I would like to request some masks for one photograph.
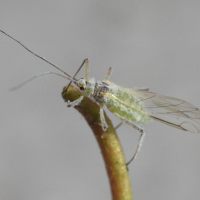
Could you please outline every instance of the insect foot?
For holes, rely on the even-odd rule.
[[[101,123],[103,122],[99,123],[95,121],[94,120],[92,124],[95,124],[101,126],[103,131],[106,131],[109,126],[105,123]]]
[[[102,126],[103,131],[106,131],[109,126],[105,123],[101,123],[100,125]]]

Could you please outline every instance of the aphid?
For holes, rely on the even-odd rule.
[[[80,67],[74,77],[71,76],[63,70],[58,67],[44,58],[36,54],[30,50],[20,42],[4,32],[0,30],[3,33],[20,44],[27,50],[33,54],[56,68],[65,74],[67,79],[74,83],[82,92],[82,96],[74,101],[72,102],[67,102],[68,107],[76,106],[81,102],[84,96],[88,96],[90,98],[99,105],[100,109],[100,123],[98,124],[102,126],[103,131],[107,130],[108,126],[105,120],[103,110],[103,106],[106,105],[109,111],[113,113],[117,117],[125,123],[129,125],[137,130],[141,133],[139,143],[136,151],[133,157],[127,164],[129,164],[136,156],[141,146],[144,135],[144,131],[138,126],[134,123],[146,123],[152,121],[152,119],[159,121],[168,125],[182,130],[196,133],[200,133],[200,112],[198,108],[187,102],[183,100],[162,95],[150,92],[148,88],[144,88],[131,90],[131,89],[124,88],[113,83],[108,80],[112,71],[110,67],[103,81],[97,81],[93,78],[89,78],[89,72],[88,59],[85,59]],[[79,71],[85,64],[85,79],[79,79],[75,77]],[[54,74],[58,75],[63,76],[54,72],[43,74],[38,76],[42,76],[50,74]],[[37,75],[28,81],[38,77]]]

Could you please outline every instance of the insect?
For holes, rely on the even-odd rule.
[[[106,105],[109,111],[113,113],[117,117],[125,123],[136,129],[136,130],[140,132],[140,137],[138,145],[135,153],[133,157],[127,164],[129,164],[136,156],[142,144],[144,137],[144,130],[134,123],[146,123],[152,121],[153,119],[171,126],[182,130],[196,133],[200,133],[200,112],[198,108],[187,102],[183,100],[176,98],[166,96],[150,92],[148,88],[144,88],[131,90],[117,85],[109,81],[109,78],[113,68],[109,68],[109,69],[103,81],[97,81],[93,78],[89,78],[89,70],[88,59],[85,59],[74,76],[73,77],[60,68],[55,65],[44,58],[36,54],[30,50],[20,42],[12,37],[6,33],[0,30],[3,33],[9,37],[17,42],[27,50],[36,56],[48,63],[62,72],[66,75],[64,77],[74,83],[82,92],[82,96],[72,102],[67,102],[68,107],[72,107],[78,105],[82,100],[84,96],[87,96],[99,105],[100,109],[100,124],[104,132],[107,130],[108,126],[105,119],[103,110],[103,106]],[[75,77],[79,71],[85,64],[85,79],[79,79]],[[39,75],[40,76],[51,74],[55,74],[61,76],[64,76],[62,75],[55,72],[50,72],[45,74]],[[28,81],[38,77],[37,75]]]

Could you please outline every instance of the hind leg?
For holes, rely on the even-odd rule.
[[[140,135],[140,136],[137,148],[133,156],[130,160],[130,161],[126,163],[127,166],[135,159],[137,155],[141,148],[145,135],[145,133],[143,129],[142,129],[138,126],[133,123],[122,117],[119,117],[123,122],[129,125],[138,131],[139,131]]]

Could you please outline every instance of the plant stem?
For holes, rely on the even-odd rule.
[[[106,121],[109,127],[106,131],[103,131],[101,126],[97,124],[100,122],[99,115],[99,106],[95,103],[88,97],[84,97],[80,104],[74,108],[79,111],[84,117],[88,124],[92,130],[96,138],[102,153],[107,171],[110,183],[112,195],[113,200],[133,200],[131,189],[130,181],[123,152],[119,141],[114,128],[110,120],[107,116],[105,112],[104,113]],[[81,91],[71,85],[68,89],[67,93],[65,92],[62,93],[62,96],[65,101],[69,101],[71,102],[75,100],[81,96]],[[63,90],[64,92],[67,85]]]

